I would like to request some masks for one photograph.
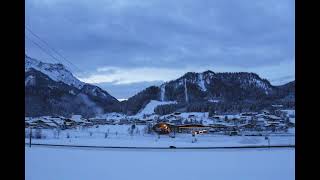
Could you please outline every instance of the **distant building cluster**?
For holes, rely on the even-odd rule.
[[[162,116],[153,114],[145,115],[139,117],[131,116],[126,116],[121,114],[113,113],[103,117],[88,118],[84,118],[80,115],[73,115],[72,117],[68,118],[60,116],[44,116],[35,118],[27,117],[25,119],[25,128],[35,128],[48,129],[52,128],[67,129],[79,127],[90,127],[100,125],[147,125],[152,128],[153,132],[160,134],[184,133],[199,134],[210,133],[214,134],[237,135],[260,135],[266,132],[287,132],[288,129],[295,126],[295,117],[294,110],[276,110],[271,112],[267,110],[264,110],[260,112],[248,112],[237,114],[210,114],[207,112],[176,112]]]
[[[214,115],[208,118],[200,116],[190,113],[187,117],[183,117],[180,113],[173,113],[161,119],[158,119],[153,129],[157,132],[161,134],[180,133],[193,133],[197,134],[206,133],[222,134],[233,135],[237,135],[241,134],[246,135],[260,135],[265,132],[287,132],[289,128],[296,126],[294,121],[295,117],[294,115],[290,114],[286,111],[275,111],[272,113],[266,110],[260,112],[250,112],[231,115]]]

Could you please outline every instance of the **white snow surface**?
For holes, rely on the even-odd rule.
[[[184,81],[184,87],[185,97],[185,101],[188,102],[188,94],[187,90],[186,79]]]
[[[26,77],[25,82],[25,86],[28,86],[26,85],[31,86],[32,86],[36,84],[35,77],[32,75],[28,75],[30,76]]]
[[[170,104],[175,104],[178,102],[174,101],[163,101],[151,100],[146,106],[135,115],[137,117],[143,116],[144,114],[148,115],[149,114],[153,114],[155,113],[154,110],[157,106],[161,105]]]
[[[84,120],[83,120],[81,115],[72,115],[71,120],[75,121],[76,122],[84,122]]]
[[[219,103],[220,101],[221,100],[214,99],[210,99],[207,101],[215,103]]]
[[[111,112],[113,113],[109,113],[98,115],[94,118],[103,119],[105,119],[110,120],[108,119],[119,120],[124,118],[127,116],[124,114],[119,113]]]
[[[161,98],[160,96],[161,101],[164,101],[165,97],[165,84],[163,84],[163,86],[162,84],[160,88],[161,92]]]
[[[287,113],[288,116],[292,115],[295,116],[295,110],[293,109],[289,109],[285,110],[280,110],[282,111],[286,113]]]
[[[167,135],[161,135],[160,139],[155,135],[145,133],[145,125],[136,125],[133,136],[130,136],[128,130],[132,125],[100,125],[86,128],[79,127],[74,129],[61,130],[59,137],[55,137],[56,129],[42,129],[41,133],[46,137],[43,139],[32,139],[32,143],[51,144],[82,145],[104,146],[137,147],[167,147],[171,146],[182,147],[211,147],[234,146],[263,145],[268,145],[268,141],[266,141],[264,136],[232,136],[208,134],[197,135],[197,143],[192,143],[192,134],[185,134],[177,133],[175,138],[172,138]],[[290,130],[290,133],[284,134],[270,134],[270,145],[294,145],[295,141],[294,130]],[[25,140],[26,144],[29,142],[28,136]],[[105,133],[108,133],[108,137],[105,139]],[[28,132],[29,128],[24,130]],[[67,138],[68,135],[71,138]]]
[[[295,123],[295,118],[289,118],[289,120],[291,123]]]
[[[236,179],[253,180],[259,179],[260,180],[295,180],[295,149],[246,149],[224,150],[114,150],[108,149],[104,150],[92,149],[81,149],[37,147],[29,147],[25,146],[25,180],[69,180],[73,179],[82,180],[100,180],[104,179],[117,180],[126,180],[131,179],[148,180],[179,179],[188,180],[211,179],[232,180]]]
[[[207,91],[206,87],[205,86],[205,82],[203,77],[203,73],[199,73],[198,76],[198,80],[199,80],[198,84],[200,87],[202,91]]]
[[[71,72],[65,68],[62,64],[58,64],[44,63],[35,59],[30,58],[26,56],[25,59],[25,72],[29,71],[32,68],[41,72],[47,75],[51,79],[58,82],[62,82],[66,84],[70,85],[79,89],[81,89],[85,84],[86,83],[82,82],[73,76]]]

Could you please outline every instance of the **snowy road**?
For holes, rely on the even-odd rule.
[[[68,180],[72,179],[83,180],[102,179],[115,180],[140,179],[138,180],[150,179],[154,180],[167,179],[178,179],[189,180],[210,179],[229,180],[233,179],[256,180],[273,179],[290,180],[294,179],[295,169],[295,148],[269,149],[235,149],[213,150],[203,150],[199,151],[195,150],[151,150],[102,150],[66,149],[39,147],[25,147],[25,173],[26,180]]]

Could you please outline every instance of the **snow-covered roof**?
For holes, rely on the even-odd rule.
[[[289,120],[291,123],[295,123],[295,118],[289,118]]]
[[[81,115],[72,115],[72,117],[70,119],[76,122],[84,122],[84,120]]]
[[[288,110],[280,110],[283,112],[287,113],[288,117],[290,115],[292,115],[294,116],[295,114],[295,110],[291,109],[286,109]]]
[[[265,116],[268,117],[272,119],[282,119],[280,117],[273,115],[269,115]]]
[[[47,125],[55,127],[58,125],[52,122],[46,122]]]

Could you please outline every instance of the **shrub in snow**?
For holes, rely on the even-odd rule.
[[[133,127],[129,127],[128,130],[127,130],[129,135],[132,136],[133,136],[134,129],[131,128]]]
[[[60,128],[57,128],[57,138],[59,138],[61,130]]]
[[[25,138],[29,138],[30,136],[30,131],[31,130],[27,129],[25,131]]]
[[[136,128],[135,133],[136,134],[140,134],[140,132],[139,128]]]
[[[57,132],[54,128],[53,133],[53,137],[56,138],[57,138]]]
[[[53,137],[58,139],[60,135],[61,130],[59,129],[61,128],[56,128],[58,129],[54,129],[53,132]]]
[[[42,130],[40,129],[36,129],[34,134],[34,138],[39,139],[43,138],[42,137]]]
[[[147,124],[144,128],[143,130],[145,134],[151,134],[152,132],[152,125],[151,124]]]

